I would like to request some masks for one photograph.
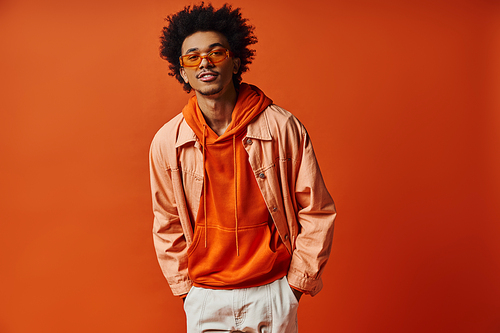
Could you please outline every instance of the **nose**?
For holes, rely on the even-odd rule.
[[[200,63],[199,68],[209,68],[214,67],[214,65],[209,59],[206,55],[205,57],[203,57]]]

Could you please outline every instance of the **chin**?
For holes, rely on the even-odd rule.
[[[218,94],[221,92],[222,92],[223,88],[221,87],[211,87],[209,88],[197,90],[196,91],[202,95],[206,96],[210,96]]]

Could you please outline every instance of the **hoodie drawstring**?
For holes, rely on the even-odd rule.
[[[238,233],[238,217],[237,204],[238,200],[237,195],[237,169],[236,148],[236,137],[237,136],[233,135],[233,149],[234,171],[234,193],[235,201],[234,199],[235,220],[235,228],[236,248],[237,256],[239,256],[239,252]]]
[[[207,246],[207,234],[208,230],[207,215],[206,190],[207,174],[205,166],[206,158],[206,152],[205,154],[206,146],[206,126],[207,125],[203,124],[203,174],[204,172],[203,178],[204,176],[203,183],[203,188],[204,206],[204,210],[205,230],[205,249]]]

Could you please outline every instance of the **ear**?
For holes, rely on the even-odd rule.
[[[184,80],[186,82],[184,83],[189,83],[188,81],[188,77],[183,66],[182,68],[181,66],[180,70],[180,74]]]
[[[233,74],[237,74],[239,70],[241,63],[241,62],[240,58],[235,58],[231,59],[233,60]]]

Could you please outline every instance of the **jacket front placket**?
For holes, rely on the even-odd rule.
[[[194,235],[194,223],[196,215],[199,209],[204,179],[202,146],[197,139],[195,134],[184,119],[179,126],[179,132],[175,146],[178,164],[181,171],[182,186],[181,187],[184,193],[184,197],[188,208],[188,213],[189,219],[182,224],[183,230],[187,237],[189,247]]]
[[[281,193],[276,193],[275,189],[280,189],[280,181],[278,177],[279,171],[279,165],[275,165],[274,150],[274,143],[264,113],[253,122],[248,125],[247,134],[242,142],[248,154],[248,160],[256,178],[257,183],[262,195],[280,236],[290,254],[292,253],[292,248],[290,239],[288,226],[285,215],[283,202]]]

